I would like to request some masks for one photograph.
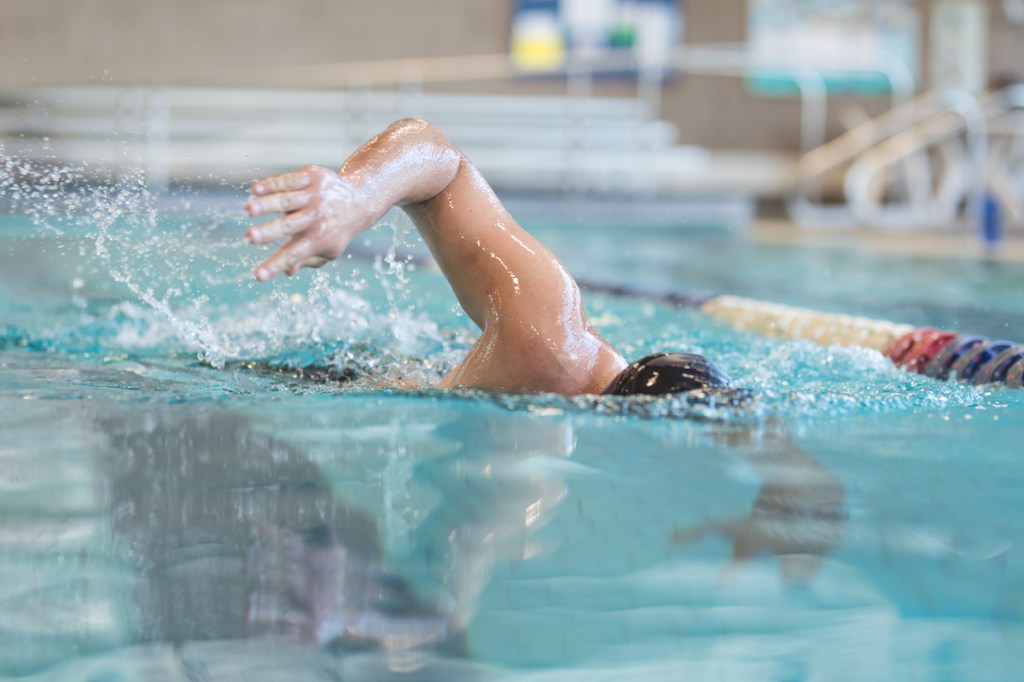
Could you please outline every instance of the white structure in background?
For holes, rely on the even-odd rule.
[[[829,178],[840,178],[845,202],[838,220],[891,229],[930,229],[960,225],[978,226],[986,199],[995,199],[1018,227],[1024,226],[1024,134],[1024,86],[1013,86],[978,96],[961,88],[931,91],[853,129],[802,156],[799,177],[806,184],[829,184]],[[810,222],[826,214],[810,212],[804,215]]]
[[[871,71],[879,58],[897,60],[917,79],[920,40],[918,10],[913,0],[834,0],[827,2],[812,0],[748,0],[747,30],[750,46],[756,53],[798,55],[815,63],[841,65],[846,68],[825,74],[829,93],[847,91],[884,96],[891,84]],[[784,72],[768,69],[763,73],[755,73],[750,83],[756,93],[768,95],[787,95],[793,92]]]
[[[929,55],[929,83],[934,90],[958,89],[973,93],[982,93],[987,87],[987,65],[986,61],[988,14],[988,6],[984,0],[936,0],[931,7],[931,35]]]

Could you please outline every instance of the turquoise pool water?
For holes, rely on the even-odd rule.
[[[428,381],[452,365],[474,337],[441,276],[426,265],[407,267],[403,255],[422,252],[400,218],[370,234],[357,257],[274,286],[254,285],[246,274],[259,255],[237,238],[245,227],[233,206],[195,194],[157,202],[131,182],[56,199],[57,180],[0,221],[0,677],[36,680],[405,679],[430,680],[1008,680],[1024,665],[1024,521],[1021,517],[1023,392],[962,386],[899,372],[876,352],[765,339],[732,332],[701,315],[646,299],[591,293],[586,300],[595,325],[631,357],[668,347],[707,353],[758,397],[746,408],[718,410],[679,401],[638,407],[620,402],[400,391],[387,386],[396,379]],[[1024,340],[1024,267],[754,245],[740,232],[536,221],[531,226],[581,278],[648,289],[720,292]],[[310,365],[355,373],[353,382],[320,381],[284,369]]]

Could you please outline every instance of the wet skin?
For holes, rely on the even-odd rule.
[[[293,275],[302,267],[319,267],[342,254],[356,236],[376,223],[391,207],[400,206],[410,216],[456,294],[461,306],[483,333],[463,360],[437,384],[440,388],[465,387],[515,393],[544,392],[572,395],[600,393],[627,364],[618,352],[592,328],[584,311],[579,287],[559,260],[513,219],[469,160],[434,126],[419,120],[398,120],[355,152],[336,173],[323,167],[308,167],[255,182],[247,210],[254,217],[284,214],[249,230],[248,237],[256,245],[288,240],[254,271],[257,280],[268,281],[282,273]]]

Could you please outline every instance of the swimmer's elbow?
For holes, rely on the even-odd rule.
[[[402,118],[391,123],[385,132],[386,135],[409,141],[417,140],[430,143],[441,148],[455,149],[455,147],[439,127],[423,119],[415,118]]]
[[[458,175],[464,158],[462,153],[436,125],[422,119],[404,118],[394,121],[375,141],[375,146],[387,150],[385,154],[396,161],[401,160],[398,166],[402,171],[411,172],[413,177],[409,178],[404,194],[394,203],[404,206],[425,202],[435,197],[447,188]]]
[[[389,125],[389,129],[400,130],[410,130],[415,131],[432,130],[439,130],[435,125],[423,119],[411,117],[396,119]]]

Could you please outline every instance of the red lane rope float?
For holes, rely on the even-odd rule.
[[[942,351],[957,334],[948,331],[935,330],[923,336],[904,358],[901,365],[905,369],[918,373],[924,373],[924,370],[935,356]]]
[[[922,327],[906,334],[892,342],[882,353],[888,357],[901,369],[918,373],[923,373],[928,364],[940,353],[957,334],[953,332],[942,331],[931,327]]]
[[[928,374],[926,370],[937,356],[941,353],[958,334],[929,327],[922,327],[906,334],[892,342],[882,353],[888,357],[900,368],[917,373]]]

